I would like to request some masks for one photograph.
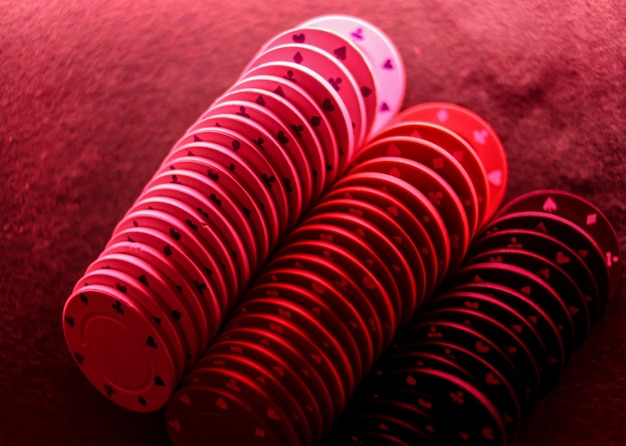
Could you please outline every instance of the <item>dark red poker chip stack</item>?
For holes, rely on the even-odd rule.
[[[267,41],[229,90],[216,100],[174,145],[148,184],[114,230],[105,249],[79,279],[63,310],[65,340],[78,366],[95,387],[114,403],[135,411],[153,411],[163,407],[178,384],[213,339],[241,293],[286,232],[345,170],[360,146],[391,120],[404,101],[405,73],[399,53],[387,36],[367,22],[348,16],[320,16]]]
[[[171,439],[175,445],[201,444],[208,434],[215,444],[309,445],[318,444],[338,418],[378,357],[389,348],[395,335],[430,297],[449,271],[460,267],[472,238],[496,212],[506,189],[507,165],[502,145],[489,125],[472,111],[450,104],[436,103],[419,105],[402,113],[396,121],[362,148],[349,169],[285,239],[232,312],[222,332],[191,371],[169,403],[166,416]],[[220,431],[219,440],[212,434]]]
[[[378,362],[328,439],[328,444],[495,445],[510,444],[521,422],[539,398],[552,389],[575,349],[585,341],[617,286],[621,271],[618,242],[615,232],[601,211],[580,196],[557,190],[543,190],[522,195],[505,205],[481,232],[473,243],[460,269],[445,280],[437,294],[396,338],[393,345]]]

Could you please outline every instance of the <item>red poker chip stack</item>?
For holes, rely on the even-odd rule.
[[[96,388],[114,403],[135,411],[154,411],[164,406],[180,380],[215,337],[239,295],[284,235],[346,169],[360,146],[392,119],[404,100],[405,72],[399,53],[388,37],[370,23],[348,16],[323,16],[309,21],[270,40],[263,46],[230,89],[215,101],[174,145],[148,184],[115,229],[105,249],[80,278],[65,305],[63,327],[68,347],[80,369]],[[243,410],[254,404],[238,396]],[[218,386],[225,393],[229,388]]]
[[[522,195],[506,204],[484,228],[473,243],[460,269],[446,279],[437,294],[399,335],[374,368],[327,440],[328,444],[507,445],[514,439],[521,422],[540,398],[553,388],[572,354],[587,338],[617,286],[621,272],[618,239],[608,220],[599,209],[581,197],[559,190],[541,190]]]
[[[221,333],[186,377],[168,405],[166,416],[171,439],[175,445],[199,444],[208,434],[216,444],[317,445],[327,434],[378,357],[388,349],[397,332],[431,296],[448,271],[457,269],[465,256],[470,241],[499,208],[506,185],[507,166],[502,145],[486,122],[469,110],[449,104],[434,103],[421,105],[401,113],[396,121],[359,150],[350,168],[287,236],[234,309]],[[480,135],[476,138],[461,137],[461,132]],[[212,434],[214,429],[221,433],[218,441]]]

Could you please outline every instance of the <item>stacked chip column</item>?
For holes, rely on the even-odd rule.
[[[499,207],[506,184],[490,182],[486,164],[506,179],[506,161],[502,147],[493,130],[480,117],[466,109],[448,104],[426,104],[401,114],[408,118],[394,123],[359,150],[355,162],[283,242],[235,308],[224,329],[186,378],[168,405],[167,420],[170,437],[175,445],[192,445],[209,438],[214,444],[317,445],[344,409],[355,390],[378,357],[389,347],[395,334],[430,297],[449,271],[458,269],[473,236]],[[477,150],[476,141],[466,139],[452,129],[454,124],[488,134],[491,151]],[[436,120],[445,112],[447,128]],[[421,121],[411,120],[419,113]]]
[[[106,398],[128,409],[145,412],[157,410],[165,404],[183,375],[190,369],[215,335],[247,284],[283,236],[346,169],[358,149],[375,129],[387,124],[403,102],[405,77],[402,61],[392,42],[375,26],[354,17],[325,15],[277,36],[264,45],[231,88],[218,98],[178,141],[113,232],[106,247],[78,281],[65,306],[63,326],[68,347],[81,371]]]

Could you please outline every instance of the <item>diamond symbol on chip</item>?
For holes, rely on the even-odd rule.
[[[586,223],[588,226],[591,225],[595,224],[597,221],[597,215],[596,213],[592,213],[587,215]]]

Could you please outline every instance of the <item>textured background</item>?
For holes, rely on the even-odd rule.
[[[0,0],[0,445],[168,445],[162,413],[143,415],[130,413],[109,403],[84,379],[65,348],[61,326],[62,305],[87,264],[98,255],[113,228],[176,139],[213,100],[230,85],[261,44],[271,36],[313,16],[329,12],[357,15],[383,28],[397,44],[405,60],[408,78],[406,105],[428,101],[454,101],[479,113],[496,129],[506,147],[510,163],[509,198],[537,188],[562,188],[582,195],[600,206],[618,230],[622,247],[626,246],[626,7],[621,0],[506,1],[502,0],[417,0],[341,2],[334,0],[275,2],[269,1],[115,0]],[[626,445],[626,285],[622,287],[588,342],[575,354],[558,387],[538,405],[520,433],[519,445]]]

